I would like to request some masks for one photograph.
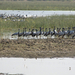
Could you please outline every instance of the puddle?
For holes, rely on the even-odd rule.
[[[53,59],[47,58],[36,58],[38,59],[32,58],[34,59],[26,58],[0,58],[0,73],[11,74],[17,74],[32,75],[75,75],[75,58],[51,58]]]

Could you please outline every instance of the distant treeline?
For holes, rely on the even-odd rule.
[[[75,1],[75,0],[0,0],[1,1]]]

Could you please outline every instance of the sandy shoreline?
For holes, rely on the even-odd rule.
[[[53,39],[49,38],[51,39],[28,39],[30,40],[26,39],[27,40],[23,39],[13,40],[5,39],[1,39],[0,42],[0,57],[18,57],[33,58],[46,58],[61,57],[75,57],[75,39],[60,39],[62,38]]]

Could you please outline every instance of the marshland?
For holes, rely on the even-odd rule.
[[[74,50],[74,43],[73,42],[74,42],[74,39],[71,38],[71,36],[68,37],[66,38],[63,38],[61,39],[61,37],[55,39],[48,38],[49,40],[46,39],[38,39],[38,40],[37,39],[33,39],[33,41],[36,41],[37,44],[38,44],[38,45],[34,45],[31,50],[32,43],[29,43],[31,40],[30,39],[25,39],[23,38],[21,39],[20,37],[19,39],[18,38],[16,40],[13,39],[13,40],[10,40],[10,38],[6,36],[10,36],[12,38],[15,37],[15,36],[12,37],[11,35],[16,32],[18,32],[18,29],[20,29],[20,32],[23,32],[23,28],[27,28],[27,31],[29,31],[30,28],[32,30],[32,29],[38,29],[39,30],[40,27],[45,29],[43,29],[45,31],[46,28],[49,29],[50,27],[51,31],[53,31],[54,28],[54,25],[56,30],[57,30],[57,28],[61,28],[62,31],[62,28],[66,28],[67,29],[69,27],[71,28],[72,31],[72,27],[75,27],[75,15],[53,15],[53,16],[45,16],[45,17],[35,17],[35,18],[32,18],[32,17],[31,18],[25,18],[25,21],[23,21],[21,22],[21,21],[12,21],[11,18],[7,19],[0,18],[0,39],[2,40],[0,41],[1,51],[2,52],[2,50],[4,51],[4,54],[2,54],[2,55],[0,54],[1,56],[3,55],[5,57],[7,56],[7,57],[11,57],[12,56],[12,57],[15,57],[15,56],[18,57],[19,56],[20,57],[21,56],[22,57],[24,55],[22,54],[22,56],[21,56],[21,54],[19,55],[18,54],[13,55],[11,54],[12,52],[8,54],[6,54],[6,50],[10,49],[10,50],[14,50],[14,52],[16,51],[17,48],[17,51],[18,51],[18,49],[20,49],[22,51],[22,50],[27,50],[27,51],[30,51],[33,50],[34,53],[36,51],[41,49],[42,50],[43,49],[44,50],[44,48],[41,49],[41,46],[40,46],[41,43],[38,43],[39,42],[39,40],[43,43],[43,46],[45,47],[45,45],[47,45],[47,49],[45,49],[49,51],[49,50],[54,50],[54,49],[57,50],[57,52],[52,57],[57,57],[55,55],[58,52],[58,50],[61,50],[62,49],[62,50],[66,50],[67,49],[68,52],[71,50]],[[9,43],[12,45],[13,44],[13,46],[15,45],[15,47],[13,47],[14,49],[12,49],[12,47],[10,46],[9,47],[8,46],[3,46],[7,44],[9,45]],[[49,44],[51,43],[51,41],[49,41],[49,40],[53,40],[52,42],[53,44],[52,44],[54,47],[52,48],[52,47],[48,47],[51,46]],[[70,46],[71,46],[71,48],[70,47],[65,47],[65,49],[64,48],[63,46],[68,46],[69,45],[69,42],[70,42]],[[26,42],[26,44],[28,44],[28,47],[26,47],[27,45],[25,46],[25,44],[23,42],[21,42],[22,41]],[[61,44],[61,47],[60,47],[60,44],[58,44],[58,41],[61,41],[62,44]],[[66,45],[63,45],[66,42],[62,40],[67,40],[67,42]],[[37,53],[35,56],[30,56],[30,57],[38,57]],[[57,43],[55,47],[55,43],[54,40],[59,40],[55,42]],[[20,48],[18,48],[18,46],[19,45],[18,42],[20,43],[20,46],[19,46]],[[41,57],[43,57],[42,54],[40,53]],[[59,56],[61,55],[61,52],[59,53]],[[72,58],[72,55],[74,56],[74,51],[73,54],[71,55]],[[50,56],[44,56],[44,57],[50,57]],[[23,46],[25,46],[26,49],[24,49],[24,47]],[[29,56],[24,56],[24,57],[29,57]],[[5,40],[3,36],[5,36]],[[62,53],[64,58],[64,54]],[[28,40],[28,42],[25,41]],[[16,42],[17,44],[15,45]],[[39,45],[40,47],[37,46]],[[69,40],[67,40],[68,38]],[[6,42],[8,40],[8,42]],[[70,42],[70,40],[72,41]],[[3,41],[5,42],[3,43]],[[72,45],[71,43],[73,43]],[[70,49],[73,48],[73,49]],[[19,40],[17,41],[17,40]],[[15,42],[13,43],[13,42]],[[20,49],[20,48],[22,48]],[[46,54],[44,53],[44,54]],[[69,55],[68,56],[69,57]],[[14,18],[15,19],[15,18]],[[48,31],[48,30],[47,30]],[[3,39],[4,39],[4,40]],[[37,40],[37,41],[36,40]],[[46,40],[47,40],[47,41]],[[46,42],[45,41],[46,41]],[[5,43],[6,42],[6,43]],[[34,42],[35,43],[35,42]],[[45,43],[44,42],[45,42]],[[50,43],[49,42],[50,42]],[[47,45],[48,44],[48,45]],[[22,46],[23,45],[23,46]],[[58,46],[58,47],[57,47]],[[7,47],[8,47],[8,48]],[[4,49],[4,50],[3,50]],[[22,49],[22,50],[21,49]],[[25,54],[25,53],[24,53]],[[58,55],[57,55],[58,56]]]
[[[15,31],[13,30],[18,31],[19,27],[22,31],[23,29],[24,28],[26,27],[27,29],[31,28],[31,29],[35,28],[39,29],[39,27],[43,27],[45,30],[45,28],[49,28],[53,29],[55,25],[56,28],[62,28],[71,27],[71,28],[75,26],[75,15],[59,15],[61,16],[56,15],[54,16],[41,17],[31,18],[26,18],[25,21],[22,22],[18,21],[14,21],[14,22],[10,20],[5,21],[5,19],[0,18],[0,26],[1,34],[3,32],[7,32],[11,30],[11,32],[13,32]]]
[[[37,57],[64,57],[64,56],[67,56],[67,57],[74,57],[75,54],[74,53],[74,48],[75,48],[74,46],[74,41],[75,41],[75,39],[71,39],[71,38],[65,39],[63,38],[62,40],[61,38],[57,38],[57,39],[32,39],[32,40],[28,39],[25,40],[25,39],[18,39],[18,40],[9,40],[9,39],[5,39],[0,41],[0,45],[1,45],[1,51],[2,53],[0,54],[1,56],[3,55],[3,57],[15,57],[16,56],[16,57],[29,57],[29,58],[32,57],[32,58],[34,57],[37,58]],[[55,25],[57,29],[57,27],[61,28],[62,27],[66,28],[66,27],[71,27],[71,28],[74,27],[75,21],[74,20],[75,20],[75,18],[74,15],[69,15],[69,16],[61,15],[61,16],[58,16],[56,15],[56,16],[48,16],[48,17],[26,18],[25,21],[22,22],[16,21],[14,22],[10,20],[6,21],[4,19],[1,19],[1,35],[4,32],[8,33],[9,32],[10,33],[10,31],[14,33],[14,32],[17,32],[19,27],[22,31],[25,26],[29,30],[30,27],[31,29],[36,28],[39,29],[40,26],[44,28],[49,28],[50,27],[52,29],[54,28]],[[17,49],[17,52],[20,52],[20,53],[15,53]],[[45,54],[47,52],[49,53],[48,55]],[[21,52],[24,53],[24,54],[21,54]],[[38,52],[41,54],[38,54]],[[14,55],[12,53],[15,53]],[[12,52],[14,50],[14,52]],[[21,52],[19,50],[21,50]],[[29,54],[30,52],[31,54]],[[54,54],[52,54],[53,52]],[[73,55],[72,52],[73,52]],[[60,42],[60,41],[62,41]],[[66,44],[64,45],[64,44]],[[11,51],[9,52],[9,51]],[[1,55],[1,54],[3,54]],[[1,39],[2,39],[2,38]],[[66,40],[66,41],[65,40]],[[19,48],[20,47],[20,48]],[[73,50],[73,51],[72,51]],[[23,52],[22,51],[23,51]],[[25,51],[25,52],[24,52]],[[6,53],[7,52],[7,53]],[[27,52],[27,53],[26,52]],[[44,53],[45,52],[45,53]],[[49,53],[50,52],[50,53]],[[71,53],[70,53],[71,52]],[[25,54],[26,53],[26,54]],[[28,53],[28,54],[27,53]],[[43,53],[43,54],[42,54]]]

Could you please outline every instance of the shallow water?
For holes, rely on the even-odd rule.
[[[22,36],[18,38],[18,36],[10,36],[14,33],[9,32],[11,33],[3,33],[0,38],[5,39],[11,39],[9,40],[16,39],[44,39],[51,38],[55,38],[55,36],[50,37],[52,36],[51,35],[45,36],[42,35],[37,37],[35,36],[36,37],[29,36],[25,37],[27,36],[24,37]]]
[[[33,59],[27,58],[0,58],[0,73],[16,74],[33,75],[75,75],[75,58],[51,58],[53,59],[47,58],[36,58],[38,59],[32,58]]]
[[[54,35],[52,37],[51,35],[45,36],[42,35],[37,37],[35,36],[36,37],[29,36],[25,37],[27,36],[24,37],[22,36],[18,38],[18,36],[11,36],[11,33],[7,33],[9,34],[3,34],[0,38],[1,39],[8,39],[12,40],[15,39],[13,40],[20,39],[45,39],[50,38],[54,39],[55,38],[60,38]],[[67,36],[64,36],[64,38],[68,38]],[[69,38],[72,38],[71,35]]]
[[[37,37],[36,36],[34,37],[30,36],[24,37],[22,36],[18,38],[18,36],[11,36],[11,34],[8,35],[4,35],[0,37],[0,39],[8,39],[12,40],[15,39],[13,40],[22,39],[45,39],[50,38],[54,39],[55,38],[60,38],[58,37],[53,35],[52,37],[51,35],[45,36],[42,35]],[[69,38],[66,36],[64,36],[64,38]],[[73,37],[68,37],[71,38]]]
[[[18,36],[14,36],[8,35],[10,36],[2,36],[2,39],[11,39],[9,40],[15,39],[13,40],[20,39],[44,39],[51,38],[55,38],[55,36],[51,36],[53,37],[49,36],[47,37],[42,35],[37,37],[36,36],[34,37],[30,36],[24,37],[22,36],[18,38]]]
[[[35,16],[39,16],[37,17],[41,16],[45,16],[58,15],[75,15],[75,11],[61,11],[63,10],[59,11],[47,11],[41,10],[43,11],[37,10],[38,11],[32,10],[0,10],[0,14],[4,14],[9,15],[7,14],[11,15],[12,14],[17,15],[15,14],[22,15],[27,15],[27,17]]]
[[[25,35],[24,37],[22,36],[18,38],[18,35],[12,36],[10,36],[14,33],[10,32],[8,33],[2,33],[2,36],[1,34],[0,39],[11,39],[9,40],[15,39],[13,40],[20,39],[41,39],[54,38],[59,38],[59,37],[54,35],[52,36],[50,35],[46,36],[42,35],[37,37],[35,36],[36,37],[28,36],[26,37]],[[64,38],[72,38],[71,36],[69,37],[67,37],[65,34]]]

